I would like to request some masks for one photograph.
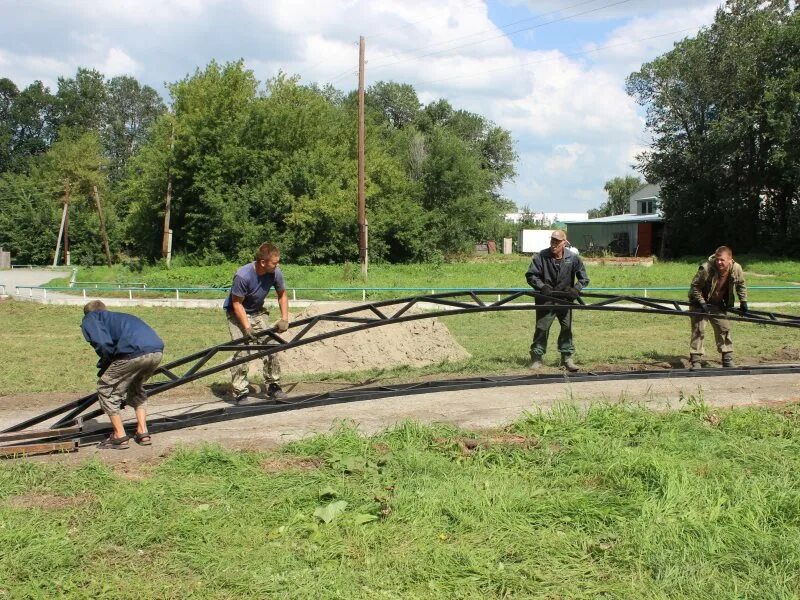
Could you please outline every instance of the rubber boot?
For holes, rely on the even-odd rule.
[[[568,371],[572,372],[576,372],[580,369],[574,362],[570,354],[562,354],[562,366]]]
[[[732,368],[735,366],[733,360],[733,352],[722,352],[722,367],[727,368]]]
[[[693,370],[702,369],[702,355],[698,354],[690,354],[690,369]]]

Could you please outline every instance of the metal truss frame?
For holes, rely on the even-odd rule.
[[[251,344],[242,338],[214,346],[160,366],[152,378],[160,376],[166,380],[147,383],[148,397],[247,362],[318,341],[386,325],[432,318],[486,312],[546,310],[562,310],[609,311],[627,313],[710,318],[708,314],[692,310],[688,302],[623,295],[585,293],[573,303],[557,292],[547,295],[528,289],[512,290],[483,289],[467,291],[448,292],[367,303],[291,322],[289,327],[297,332],[289,340],[273,328],[259,334],[260,338]],[[50,439],[65,427],[82,427],[82,422],[103,414],[100,409],[89,410],[97,401],[97,394],[93,393],[16,424],[0,432],[0,445],[3,441],[2,435],[22,431],[55,419],[35,440]],[[755,310],[744,313],[736,309],[730,309],[726,319],[763,325],[800,328],[800,316]],[[253,407],[231,407],[218,414],[218,420],[250,416],[254,409],[272,412],[278,409],[257,406]],[[318,394],[305,398],[295,398],[290,404],[297,409],[323,400]],[[347,323],[348,327],[315,334],[314,329],[324,322]],[[234,355],[230,360],[214,366],[206,366],[216,355],[230,353]],[[489,385],[497,385],[502,378],[478,378]],[[735,370],[714,370],[714,374],[743,374]],[[419,305],[426,310],[411,312],[412,308]],[[404,389],[402,393],[413,393],[414,386]],[[678,375],[681,370],[658,372]],[[327,403],[334,401],[334,395],[328,396]],[[700,374],[704,370],[681,373]],[[568,377],[575,381],[579,376],[573,374]],[[639,372],[639,376],[649,376],[647,372]],[[544,382],[546,378],[534,378],[538,382]],[[617,374],[605,374],[616,379]]]

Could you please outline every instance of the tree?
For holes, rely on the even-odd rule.
[[[156,91],[150,86],[143,86],[134,78],[127,76],[117,76],[107,82],[105,101],[103,107],[101,135],[105,152],[110,161],[109,170],[112,181],[121,179],[128,161],[145,139],[149,127],[154,123],[155,119],[165,111],[166,107]]]
[[[606,182],[604,188],[608,195],[608,199],[597,209],[593,209],[589,211],[589,218],[595,218],[623,214],[629,212],[629,202],[630,196],[642,186],[642,180],[637,176],[628,176],[622,177],[616,177]]]
[[[627,82],[628,92],[647,108],[647,125],[655,137],[651,148],[640,156],[640,167],[647,179],[661,182],[662,208],[672,235],[671,243],[676,252],[699,252],[724,242],[743,252],[785,238],[789,228],[791,207],[796,195],[789,180],[781,174],[793,171],[787,124],[792,121],[791,112],[796,105],[781,82],[792,81],[792,59],[800,50],[797,37],[789,34],[800,16],[785,1],[729,0],[716,14],[715,22],[692,39],[684,39],[670,51],[629,76]]]
[[[99,132],[102,128],[104,109],[107,97],[104,75],[95,70],[79,67],[74,78],[58,77],[58,90],[56,94],[58,110],[57,123],[58,127],[67,127],[86,131],[93,130]]]
[[[381,115],[383,121],[393,128],[400,129],[413,123],[421,106],[415,90],[410,84],[401,84],[393,82],[386,82],[380,81],[369,87],[366,92],[365,101],[367,106]]]
[[[10,80],[4,79],[0,85],[0,168],[0,172],[25,173],[29,167],[28,162],[31,157],[37,156],[45,152],[55,137],[56,131],[54,127],[55,99],[40,81],[36,81],[20,92]]]

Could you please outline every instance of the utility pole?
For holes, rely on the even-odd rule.
[[[69,181],[65,180],[65,206],[66,208],[64,226],[64,266],[70,266],[70,262],[69,237],[68,233],[69,225],[69,214],[70,190]]]
[[[102,237],[104,246],[104,250],[106,257],[108,266],[111,267],[112,265],[108,238],[105,226],[103,213],[101,207],[100,198],[97,186],[93,186],[95,200],[98,212]]]
[[[367,228],[365,202],[365,97],[364,83],[365,77],[364,73],[365,65],[365,38],[360,35],[359,48],[359,77],[358,100],[358,214],[359,236],[359,252],[361,265],[362,277],[367,279],[368,269]]]
[[[60,250],[61,243],[65,228],[65,224],[67,216],[69,192],[68,191],[68,181],[65,179],[65,191],[61,221],[57,240],[57,244],[54,255],[53,267],[57,266]]]
[[[167,187],[165,201],[165,212],[163,232],[162,243],[162,257],[165,258],[168,267],[171,260],[172,238],[172,231],[170,228],[170,215],[171,207],[172,185],[171,163],[174,147],[174,122],[173,120],[170,147],[170,153],[168,167]]]

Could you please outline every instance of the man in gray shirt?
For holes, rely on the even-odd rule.
[[[275,325],[278,332],[286,332],[289,318],[288,302],[283,275],[279,267],[280,251],[276,244],[264,243],[259,247],[254,261],[239,268],[234,277],[230,292],[224,303],[231,336],[233,340],[244,337],[248,341],[255,341],[257,334],[270,328],[269,319],[269,310],[263,305],[270,289],[275,287],[281,318]],[[269,355],[263,359],[263,373],[269,397],[276,399],[282,399],[287,396],[280,386],[280,366],[277,356]],[[259,401],[249,397],[248,365],[245,363],[231,368],[233,392],[238,405],[242,405]],[[235,354],[234,358],[241,356],[240,352]]]

